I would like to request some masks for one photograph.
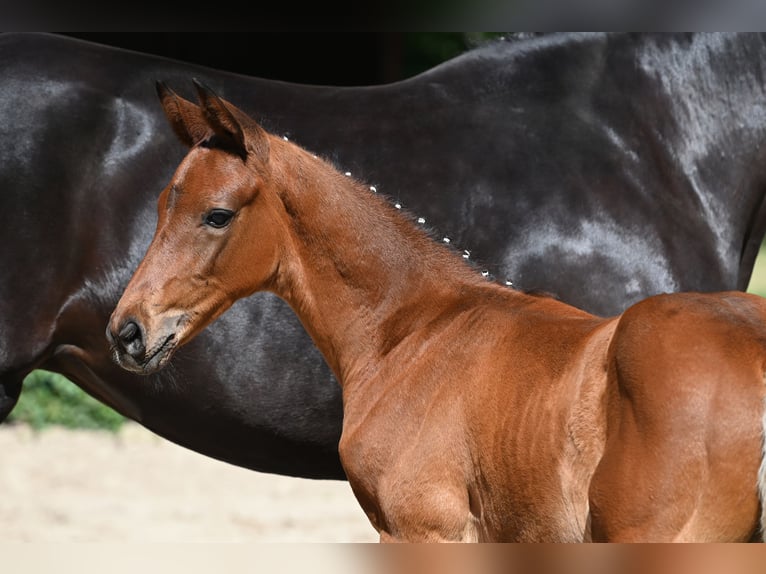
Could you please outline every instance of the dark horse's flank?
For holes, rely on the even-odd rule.
[[[109,315],[148,246],[156,220],[155,195],[168,181],[185,151],[168,130],[153,88],[157,78],[182,87],[195,76],[255,116],[267,128],[306,147],[399,203],[502,282],[510,279],[517,288],[545,290],[570,303],[599,314],[615,314],[644,296],[667,291],[745,289],[763,232],[766,120],[764,89],[766,45],[761,35],[641,35],[563,34],[516,42],[497,42],[478,48],[412,79],[389,85],[357,88],[315,87],[244,77],[48,35],[1,34],[0,43],[0,198],[3,215],[0,243],[0,415],[4,418],[16,402],[24,375],[37,366],[61,372],[91,394],[164,437],[205,454],[256,470],[310,477],[344,477],[337,454],[342,415],[339,385],[292,313],[273,295],[258,295],[243,301],[180,351],[162,372],[146,377],[126,373],[111,362],[103,334]]]
[[[175,133],[191,149],[159,196],[157,232],[113,313],[106,334],[117,362],[130,371],[147,374],[162,368],[175,353],[239,299],[265,289],[287,300],[332,368],[342,389],[344,412],[340,456],[354,494],[383,541],[602,542],[746,542],[763,530],[764,457],[763,438],[766,360],[766,298],[740,292],[663,294],[645,299],[612,318],[600,318],[549,297],[530,295],[489,281],[366,187],[300,147],[266,132],[248,115],[199,84],[199,106],[161,86],[161,101]]]

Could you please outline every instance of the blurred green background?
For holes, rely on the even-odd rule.
[[[751,279],[748,288],[748,292],[766,297],[766,240],[761,246],[755,265]]]
[[[123,416],[93,398],[61,375],[43,370],[35,370],[25,380],[20,400],[7,420],[11,423],[25,423],[38,430],[50,425],[56,425],[72,428],[95,429],[109,431],[117,431],[126,420]]]

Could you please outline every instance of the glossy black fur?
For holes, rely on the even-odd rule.
[[[256,470],[307,477],[343,478],[336,450],[342,416],[339,389],[322,358],[286,305],[275,297],[261,294],[240,302],[179,353],[164,372],[145,378],[129,374],[111,363],[104,334],[106,322],[154,232],[156,198],[185,152],[166,122],[154,90],[157,79],[190,98],[194,76],[274,130],[328,158],[399,203],[457,249],[469,251],[478,268],[519,288],[542,290],[595,313],[613,315],[643,297],[664,291],[746,289],[764,229],[765,45],[761,35],[556,35],[486,45],[409,80],[377,87],[345,88],[307,86],[240,76],[53,36],[1,34],[0,39],[0,330],[0,417],[4,418],[16,402],[23,376],[38,367],[61,372],[94,396],[166,438],[207,455]]]

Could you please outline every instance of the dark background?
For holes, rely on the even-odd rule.
[[[409,77],[436,65],[498,34],[437,32],[425,33],[397,32],[239,32],[220,33],[176,32],[114,33],[93,32],[69,33],[64,34],[86,40],[175,59],[251,76],[303,83],[330,85],[367,85],[391,82]]]

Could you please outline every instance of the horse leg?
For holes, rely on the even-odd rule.
[[[389,521],[393,524],[394,533],[384,530],[379,531],[379,543],[468,543],[480,541],[479,532],[475,520],[469,518],[465,520],[457,519],[458,526],[450,526],[456,522],[453,516],[440,515],[437,519],[442,519],[442,524],[438,525],[416,524],[408,517],[389,517]]]
[[[395,536],[388,532],[384,531],[379,532],[379,541],[381,544],[402,543],[464,543],[479,542],[478,532],[474,527],[469,527],[460,538],[445,538],[442,533],[432,531],[427,533],[421,533],[421,535],[406,534],[402,534]]]
[[[758,520],[759,502],[756,487],[756,474],[762,457],[763,373],[752,362],[736,355],[738,346],[701,346],[706,350],[684,358],[681,345],[659,340],[656,346],[642,346],[643,358],[638,360],[617,350],[616,359],[611,361],[608,401],[608,430],[605,451],[592,479],[589,492],[593,541],[621,542],[706,541],[747,541],[752,535]]]
[[[0,376],[0,423],[6,419],[17,403],[20,395],[23,381],[25,375],[18,372],[10,372]]]
[[[476,542],[480,539],[478,523],[469,506],[468,490],[465,485],[447,484],[444,476],[431,481],[423,481],[400,477],[383,481],[384,485],[378,485],[376,498],[365,495],[369,490],[362,488],[349,474],[349,480],[356,497],[373,525],[379,534],[381,543],[405,542],[410,543],[435,542]]]
[[[694,511],[695,490],[686,488],[685,476],[699,476],[703,471],[683,455],[683,460],[675,453],[654,446],[653,433],[647,438],[640,427],[622,419],[619,430],[608,438],[604,454],[592,478],[589,491],[591,534],[592,542],[667,542],[677,540]]]
[[[0,318],[0,356],[0,422],[4,421],[15,407],[21,394],[24,380],[33,370],[40,368],[44,361],[50,354],[51,335],[54,323],[41,315],[22,315],[34,304],[22,305],[17,303],[13,307],[14,312]],[[13,293],[13,288],[7,288],[8,293]]]

